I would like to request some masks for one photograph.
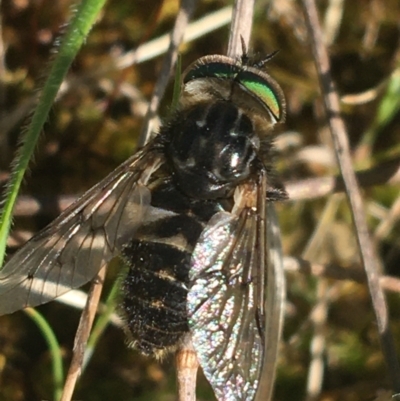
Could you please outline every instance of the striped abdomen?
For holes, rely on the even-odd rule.
[[[125,246],[122,255],[129,267],[129,272],[123,283],[123,298],[122,305],[126,318],[129,330],[137,349],[146,354],[159,355],[167,349],[172,350],[178,345],[181,338],[188,330],[186,306],[186,298],[191,254],[205,224],[214,213],[221,209],[216,201],[195,201],[183,195],[175,186],[171,180],[164,178],[152,186],[152,207],[143,225],[133,240]]]

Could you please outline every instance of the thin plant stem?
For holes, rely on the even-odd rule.
[[[52,363],[52,367],[54,387],[54,401],[58,401],[61,397],[64,379],[63,361],[59,343],[58,342],[54,332],[51,327],[48,323],[46,319],[36,310],[32,308],[28,308],[23,311],[35,322],[35,324],[38,326],[46,341],[50,350]]]
[[[106,270],[106,266],[103,266],[99,272],[96,278],[92,283],[85,308],[82,313],[81,316],[75,339],[73,351],[73,355],[62,395],[60,401],[70,401],[72,397],[78,377],[80,376],[83,362],[85,349],[91,330],[96,313],[101,293],[103,287]]]
[[[358,184],[352,166],[349,144],[344,123],[340,116],[339,98],[331,76],[329,58],[324,44],[322,32],[319,21],[315,0],[302,0],[307,25],[321,88],[326,111],[338,162],[342,175],[356,230],[356,234],[361,257],[366,273],[373,306],[376,318],[378,330],[384,355],[391,377],[394,391],[400,394],[400,369],[389,324],[388,310],[383,291],[379,282],[378,264],[373,245],[368,233],[368,229],[364,212],[363,204]]]

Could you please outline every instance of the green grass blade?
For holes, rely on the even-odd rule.
[[[64,376],[62,356],[59,344],[55,335],[51,327],[43,316],[39,312],[32,308],[26,308],[25,312],[35,323],[38,327],[46,341],[49,347],[51,353],[54,387],[54,400],[57,401],[59,400],[62,394],[64,380]]]
[[[106,0],[83,0],[78,6],[65,33],[62,38],[55,57],[51,66],[48,77],[39,95],[38,101],[29,125],[24,133],[21,141],[21,145],[12,166],[11,178],[8,184],[7,193],[0,219],[0,267],[3,263],[5,254],[7,237],[11,226],[12,214],[17,197],[24,175],[34,151],[38,139],[60,86],[67,73],[72,62],[87,36]]]
[[[384,94],[380,103],[374,120],[369,129],[364,136],[362,141],[362,145],[367,145],[371,150],[374,145],[380,133],[395,117],[400,109],[400,67],[398,67],[391,76]]]
[[[173,95],[171,109],[175,111],[178,107],[181,89],[181,85],[182,73],[181,69],[182,67],[182,58],[180,54],[178,54],[175,73],[174,82]]]

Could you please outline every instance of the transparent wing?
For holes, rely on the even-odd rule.
[[[265,269],[266,262],[265,247],[266,243],[265,230],[265,176],[263,185],[257,185],[249,192],[244,194],[238,203],[245,203],[244,206],[235,207],[233,213],[219,212],[212,218],[203,232],[193,253],[190,274],[190,287],[188,295],[188,305],[189,323],[194,347],[205,375],[214,389],[217,399],[227,401],[254,400],[258,386],[264,360],[264,330],[265,326],[264,303],[264,290],[266,286]]]
[[[49,301],[63,294],[72,288],[76,288],[88,282],[94,277],[101,267],[117,254],[119,249],[134,233],[140,224],[150,202],[150,193],[145,184],[152,173],[164,161],[151,143],[125,162],[99,183],[86,193],[66,210],[53,222],[24,245],[0,271],[0,315],[13,312],[28,306],[36,306]]]
[[[283,255],[280,237],[280,231],[278,219],[273,204],[268,202],[267,207],[267,218],[266,222],[267,236],[267,254],[268,258],[267,287],[265,314],[265,336],[266,340],[263,366],[256,397],[256,401],[268,401],[272,399],[273,388],[278,358],[278,349],[283,327],[286,292],[286,287],[283,263]]]

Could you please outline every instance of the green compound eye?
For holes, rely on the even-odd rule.
[[[263,77],[251,71],[244,70],[239,74],[237,78],[239,81],[241,86],[251,93],[256,97],[266,106],[278,121],[282,118],[282,110],[280,98],[281,94],[276,92],[276,88],[273,87],[270,82]],[[264,72],[263,75],[267,75]]]
[[[210,78],[231,79],[235,79],[238,73],[240,73],[242,69],[240,66],[235,65],[224,62],[211,62],[204,64],[200,64],[194,65],[192,69],[191,68],[185,76],[183,83],[185,84],[192,80],[202,78]]]

